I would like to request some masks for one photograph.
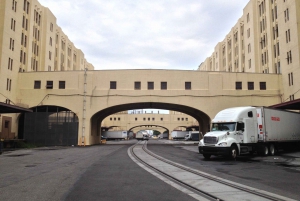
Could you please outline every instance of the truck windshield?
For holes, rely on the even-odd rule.
[[[213,123],[212,125],[212,129],[210,130],[215,131],[234,131],[235,129],[235,127],[236,123],[235,122],[233,123]]]

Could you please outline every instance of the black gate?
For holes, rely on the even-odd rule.
[[[76,114],[64,108],[53,106],[41,106],[33,109],[34,113],[25,113],[24,120],[24,139],[28,142],[40,146],[63,146],[78,145],[78,118]]]

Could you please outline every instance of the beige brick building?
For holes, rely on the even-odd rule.
[[[223,41],[219,42],[215,47],[214,52],[199,66],[198,70],[203,71],[214,71],[256,73],[269,73],[282,74],[283,90],[284,91],[282,100],[287,101],[300,98],[300,78],[300,67],[299,63],[300,49],[300,28],[299,24],[300,20],[300,1],[296,0],[250,0],[244,9],[243,14],[231,30],[225,37]],[[252,87],[251,83],[247,86],[242,86],[242,88]]]
[[[117,112],[146,108],[163,109],[180,112],[165,118],[158,115],[154,116],[150,114],[138,116],[127,116],[130,122],[135,122],[134,127],[138,124],[149,125],[148,119],[163,120],[163,124],[169,124],[168,129],[174,129],[181,120],[182,126],[194,125],[197,121],[200,130],[204,133],[208,131],[210,121],[218,111],[229,107],[250,105],[267,106],[295,99],[300,97],[299,86],[299,35],[300,3],[296,0],[271,0],[257,1],[251,0],[244,9],[243,15],[222,42],[218,43],[212,55],[199,66],[199,71],[169,70],[111,70],[93,71],[93,65],[87,62],[82,51],[77,49],[58,25],[55,17],[48,8],[43,7],[37,0],[0,0],[0,104],[14,105],[32,109],[37,113],[25,115],[16,114],[0,114],[0,136],[9,136],[9,138],[21,138],[34,132],[30,137],[37,142],[47,142],[51,145],[85,144],[89,145],[99,143],[101,135],[101,126],[106,127],[123,125],[109,119],[119,118]],[[72,135],[67,134],[72,130]],[[181,112],[187,114],[182,116]]]
[[[44,7],[36,0],[0,0],[0,46],[1,50],[0,55],[1,70],[0,77],[0,93],[1,91],[0,101],[4,102],[8,99],[16,101],[16,95],[15,93],[18,80],[18,72],[47,71],[59,71],[82,70],[87,67],[90,71],[94,69],[93,65],[87,62],[82,51],[76,48],[62,30],[56,23],[56,19],[55,17],[48,8]]]

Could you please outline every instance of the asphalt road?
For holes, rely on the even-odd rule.
[[[282,152],[275,156],[271,156],[263,157],[255,155],[241,156],[235,161],[234,161],[221,157],[212,156],[211,160],[205,160],[203,156],[198,153],[197,146],[187,145],[183,146],[179,144],[169,144],[166,140],[167,144],[161,144],[160,142],[151,140],[147,147],[149,150],[172,161],[179,163],[204,172],[232,181],[249,186],[254,188],[263,190],[298,200],[300,200],[300,152]]]
[[[128,157],[127,150],[136,140],[128,141],[113,141],[103,145],[87,147],[53,147],[5,152],[0,157],[0,200],[37,200],[41,201],[46,200],[131,200],[193,200],[193,198],[170,186],[141,168]],[[204,160],[202,156],[197,153],[197,146],[177,144],[169,144],[170,141],[149,140],[148,149],[168,159],[199,170],[233,181],[295,199],[300,201],[300,153],[296,152],[274,157],[265,157],[249,156],[241,157],[235,162],[218,157],[214,157],[209,161]]]

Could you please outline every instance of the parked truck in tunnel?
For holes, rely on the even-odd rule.
[[[128,137],[128,132],[126,131],[102,131],[102,136],[108,140],[123,139],[127,139]]]
[[[280,149],[294,145],[300,145],[300,114],[298,113],[288,111],[273,109],[265,107],[254,107],[248,106],[244,107],[229,108],[219,112],[212,121],[211,131],[205,134],[203,139],[199,143],[198,148],[200,153],[208,160],[213,155],[219,155],[228,156],[234,160],[239,155],[249,153],[251,154],[255,152],[264,155],[274,155]]]

